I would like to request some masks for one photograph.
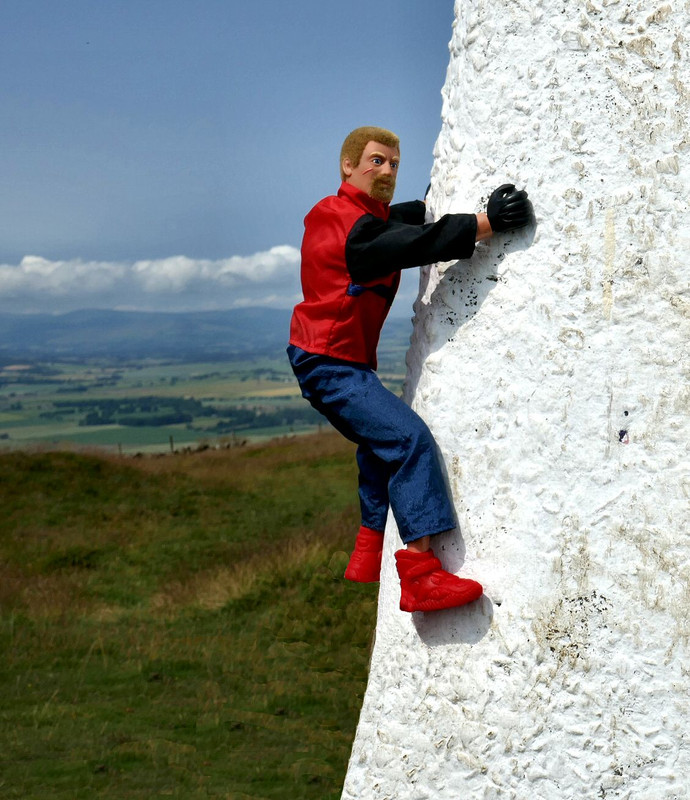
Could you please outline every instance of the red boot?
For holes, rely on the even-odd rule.
[[[442,569],[441,563],[434,555],[431,549],[421,553],[403,549],[395,553],[398,572],[401,582],[401,593],[400,610],[409,612],[438,610],[465,605],[479,598],[483,592],[482,586],[474,580],[462,579]]]
[[[346,579],[356,582],[379,582],[381,565],[384,533],[362,526],[356,538],[355,547],[344,575]]]

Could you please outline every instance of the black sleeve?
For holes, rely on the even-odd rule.
[[[395,204],[390,206],[390,212],[389,221],[399,222],[407,224],[420,225],[425,222],[426,206],[424,202],[416,200],[408,202]]]
[[[434,223],[411,225],[390,220],[386,221],[372,215],[365,215],[358,219],[348,236],[345,249],[347,268],[354,282],[363,283],[379,278],[401,269],[420,266],[436,262],[470,258],[474,251],[477,223],[475,214],[447,214]]]

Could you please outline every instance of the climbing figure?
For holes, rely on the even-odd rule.
[[[378,127],[359,127],[347,136],[340,154],[341,184],[337,194],[321,200],[307,215],[301,253],[301,277],[304,300],[295,307],[291,323],[288,356],[304,397],[342,434],[357,445],[361,525],[345,575],[350,581],[365,582],[379,581],[386,518],[390,507],[405,547],[394,554],[401,585],[400,609],[407,612],[436,610],[464,605],[482,596],[482,585],[445,571],[431,548],[431,537],[457,527],[454,509],[444,478],[437,446],[426,423],[396,395],[384,388],[376,373],[379,335],[398,288],[401,270],[437,262],[471,258],[477,242],[495,233],[522,227],[531,221],[532,208],[526,192],[505,184],[491,194],[485,214],[447,214],[434,223],[425,223],[425,204],[421,200],[391,205],[400,163],[399,137],[389,131]]]

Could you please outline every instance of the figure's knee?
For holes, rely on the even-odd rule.
[[[416,418],[413,425],[410,426],[409,432],[409,436],[412,446],[416,449],[432,450],[433,452],[437,452],[437,446],[435,438],[426,423],[419,416],[415,415]]]

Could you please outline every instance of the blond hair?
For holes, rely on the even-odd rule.
[[[341,178],[344,182],[346,178],[342,165],[345,158],[349,159],[354,167],[358,166],[360,162],[362,154],[367,144],[371,141],[378,142],[392,148],[399,150],[399,139],[397,135],[386,129],[374,126],[363,126],[352,131],[346,138],[342,146],[340,156],[340,170]]]

